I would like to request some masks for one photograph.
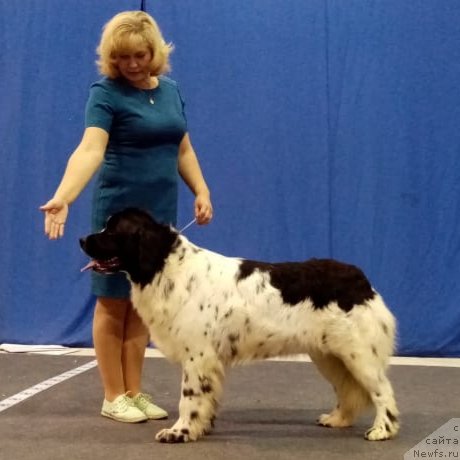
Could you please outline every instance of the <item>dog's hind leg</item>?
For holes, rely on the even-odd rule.
[[[358,353],[353,353],[353,356],[344,358],[345,364],[356,379],[368,393],[376,410],[376,416],[373,425],[365,434],[366,440],[384,440],[389,439],[395,436],[399,430],[398,411],[392,386],[386,375],[386,371],[384,363],[376,355],[376,350],[372,349]]]
[[[216,413],[217,408],[222,392],[222,385],[224,377],[224,367],[221,362],[216,359],[210,357],[206,358],[200,356],[191,358],[183,365],[182,384],[182,392],[179,407],[179,418],[173,426],[168,429],[164,429],[157,433],[156,440],[161,442],[172,443],[195,441],[201,436],[210,432]]]
[[[371,402],[369,395],[364,389],[356,380],[340,359],[330,354],[325,354],[318,352],[310,352],[311,359],[325,379],[329,381],[333,387],[337,397],[337,406],[328,414],[323,414],[318,418],[317,423],[322,426],[331,427],[347,427],[352,425],[355,419]]]

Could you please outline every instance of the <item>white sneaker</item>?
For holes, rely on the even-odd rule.
[[[151,396],[147,394],[143,393],[138,393],[134,398],[133,396],[132,401],[135,407],[136,407],[141,411],[150,419],[155,419],[155,420],[167,418],[169,414],[165,410],[153,404]]]
[[[110,402],[105,399],[102,406],[101,415],[121,422],[134,423],[145,421],[148,419],[147,415],[139,409],[133,405],[133,402],[131,398],[124,394],[117,397],[114,401]]]

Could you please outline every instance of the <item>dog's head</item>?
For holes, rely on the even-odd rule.
[[[133,283],[139,284],[143,287],[151,282],[155,274],[163,268],[165,261],[178,237],[177,233],[168,226],[156,222],[147,212],[134,208],[128,208],[111,216],[108,220],[105,228],[101,232],[89,235],[80,239],[80,245],[83,250],[93,260],[83,269],[91,269],[99,273],[110,274],[122,271],[127,273]]]

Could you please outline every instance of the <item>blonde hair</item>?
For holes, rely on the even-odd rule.
[[[147,46],[152,54],[151,66],[150,70],[152,76],[157,76],[165,73],[170,70],[169,56],[173,49],[172,43],[166,44],[160,30],[155,20],[148,14],[142,11],[126,11],[117,14],[104,25],[100,42],[97,48],[97,53],[100,57],[96,62],[100,73],[110,78],[117,78],[121,75],[116,64],[116,59],[119,54],[126,52],[132,52],[142,46]]]

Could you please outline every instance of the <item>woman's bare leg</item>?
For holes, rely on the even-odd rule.
[[[141,379],[146,347],[148,343],[149,334],[147,329],[135,310],[130,306],[127,311],[125,319],[124,336],[121,359],[125,390],[134,396],[141,392]]]
[[[127,314],[130,308],[130,301],[127,299],[121,299],[105,297],[99,297],[96,303],[93,324],[93,339],[99,371],[104,389],[105,399],[112,401],[121,394],[125,394],[127,390],[124,379],[122,362],[123,344]]]

